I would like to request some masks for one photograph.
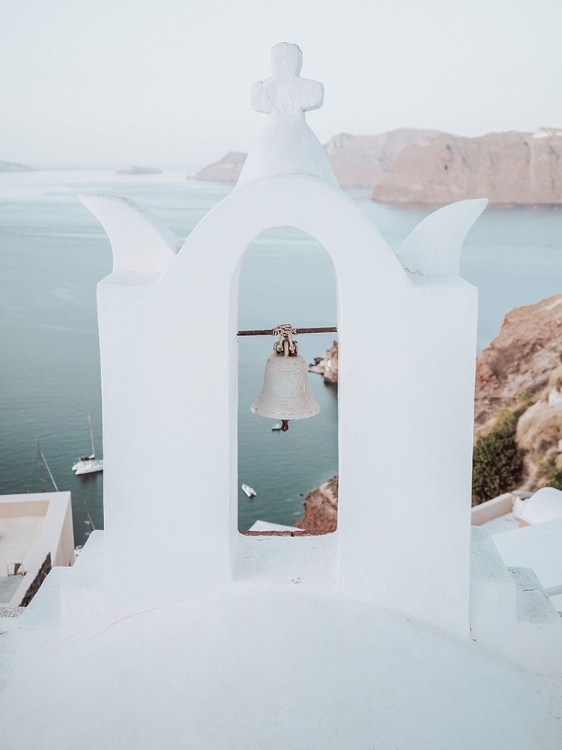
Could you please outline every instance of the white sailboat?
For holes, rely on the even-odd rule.
[[[85,456],[81,457],[73,464],[72,469],[76,475],[81,475],[100,472],[103,472],[103,459],[97,459],[96,461],[92,424],[90,415],[88,415],[88,421],[89,427],[91,452],[89,456]]]

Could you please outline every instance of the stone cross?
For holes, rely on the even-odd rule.
[[[280,43],[273,47],[271,54],[272,77],[259,81],[252,86],[251,102],[254,109],[259,112],[278,115],[295,114],[301,115],[305,112],[319,108],[323,105],[324,87],[322,83],[309,79],[300,78],[300,72],[302,68],[302,52],[298,44]]]

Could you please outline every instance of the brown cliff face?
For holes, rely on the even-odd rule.
[[[339,182],[343,187],[373,187],[378,185],[392,167],[397,156],[408,146],[415,144],[425,144],[441,135],[440,131],[403,128],[380,134],[355,136],[344,133],[334,136],[324,147]]]
[[[476,368],[475,419],[475,435],[483,434],[488,430],[496,412],[502,407],[512,407],[520,394],[528,393],[536,399],[546,387],[552,372],[560,363],[562,351],[562,293],[532,305],[516,308],[507,314],[499,334],[478,356]]]
[[[392,168],[373,192],[373,201],[394,204],[438,206],[464,199],[487,197],[492,206],[533,205],[562,205],[562,131],[550,131],[543,129],[534,134],[514,132],[494,133],[475,138],[467,138],[444,134],[428,143],[409,146],[397,156]]]
[[[526,451],[524,459],[526,475],[525,489],[533,490],[542,485],[558,470],[562,467],[562,366],[558,366],[551,372],[548,383],[539,400],[528,408],[520,417],[517,424],[516,440],[519,447]]]
[[[340,184],[345,187],[374,187],[380,182],[392,166],[397,155],[406,147],[412,144],[427,143],[440,135],[440,131],[403,128],[377,135],[356,136],[344,133],[334,136],[324,147]],[[196,179],[234,182],[238,180],[247,154],[240,152],[230,152],[218,161],[206,167],[195,175]]]
[[[296,522],[295,526],[309,532],[319,532],[328,533],[336,530],[337,526],[338,482],[337,476],[329,480],[310,492],[305,499],[304,504],[304,516]]]

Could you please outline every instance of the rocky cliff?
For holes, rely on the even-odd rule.
[[[392,166],[398,154],[408,145],[427,143],[440,135],[440,131],[402,128],[381,134],[356,136],[344,132],[333,137],[324,147],[340,184],[345,187],[373,187],[377,185]],[[246,157],[244,152],[230,152],[218,161],[204,168],[194,176],[196,179],[234,182],[238,179]]]
[[[553,478],[558,470],[562,469],[562,366],[558,366],[551,372],[546,386],[537,402],[530,405],[518,419],[516,434],[516,439],[518,447],[524,450],[525,481],[524,489],[534,490]]]
[[[379,184],[393,166],[398,156],[407,146],[427,144],[441,135],[439,131],[403,128],[376,135],[364,135],[356,136],[345,133],[335,135],[324,147],[338,180],[343,187],[373,187]]]
[[[475,418],[475,432],[477,436],[488,431],[498,410],[503,407],[512,407],[514,403],[525,399],[525,393],[537,400],[547,385],[552,371],[560,365],[562,350],[562,293],[532,305],[516,308],[506,315],[500,332],[487,348],[478,355],[476,367]]]
[[[0,172],[22,172],[35,171],[34,168],[26,165],[4,161],[0,161]]]
[[[533,134],[516,132],[496,133],[474,138],[461,137],[445,134],[428,142],[409,146],[398,154],[391,168],[374,190],[372,198],[377,202],[415,206],[439,206],[463,199],[487,197],[491,205],[498,207],[520,205],[562,205],[562,131],[542,129]]]

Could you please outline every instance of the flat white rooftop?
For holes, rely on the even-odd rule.
[[[74,559],[71,502],[70,492],[49,492],[0,496],[0,604],[19,606],[21,600],[39,572],[49,553],[52,565],[71,565]],[[13,575],[17,567],[19,574]]]
[[[0,516],[0,576],[8,575],[8,566],[14,563],[22,563],[26,555],[38,540],[44,520],[44,515],[35,515],[31,516],[20,516],[5,518]]]
[[[504,515],[481,524],[482,528],[485,528],[493,535],[499,534],[512,531],[518,528],[518,521],[512,512],[511,512]]]

